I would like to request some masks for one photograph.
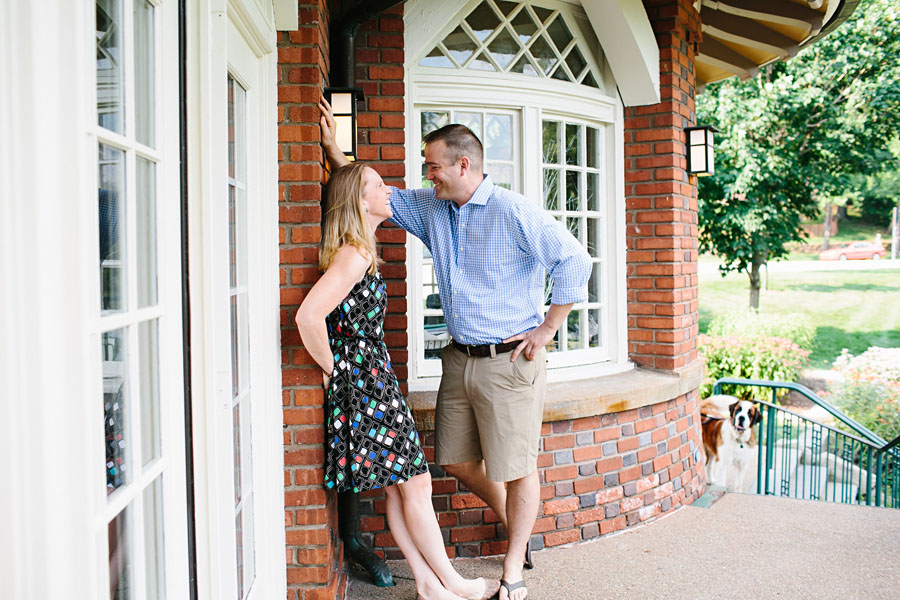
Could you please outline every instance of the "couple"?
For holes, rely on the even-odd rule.
[[[575,303],[586,299],[591,260],[580,244],[560,223],[520,195],[496,186],[483,173],[483,146],[476,136],[463,125],[448,125],[424,137],[427,178],[434,188],[406,191],[387,186],[372,168],[348,161],[336,146],[334,121],[330,106],[322,99],[322,144],[334,170],[329,184],[319,266],[325,271],[297,312],[296,320],[304,345],[321,368],[327,393],[326,488],[359,491],[384,487],[389,529],[413,571],[420,599],[499,598],[503,600],[525,600],[528,594],[521,571],[531,563],[527,544],[539,509],[538,453],[546,375],[545,345],[552,339]],[[507,529],[509,540],[501,580],[463,579],[449,562],[431,502],[431,481],[418,433],[390,365],[381,330],[387,301],[376,252],[374,230],[388,218],[423,241],[433,256],[443,311],[452,342],[441,351],[443,374],[436,405],[435,460],[492,508]],[[542,311],[545,271],[553,281],[552,304],[544,318]]]

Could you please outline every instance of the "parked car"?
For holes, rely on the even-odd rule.
[[[877,260],[886,256],[887,252],[883,245],[867,241],[856,241],[847,246],[829,249],[822,252],[818,255],[820,260],[837,260],[860,259],[870,259]]]

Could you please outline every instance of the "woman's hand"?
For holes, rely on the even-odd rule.
[[[329,387],[331,379],[330,375],[324,371],[322,371],[323,385],[323,387],[327,390]]]
[[[320,118],[321,142],[327,158],[335,169],[345,165],[349,162],[337,145],[336,140],[336,122],[334,118],[332,108],[326,99],[320,97],[319,107],[322,114]]]

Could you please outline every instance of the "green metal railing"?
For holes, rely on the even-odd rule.
[[[758,401],[764,418],[758,425],[758,465],[756,483],[756,493],[836,502],[900,508],[900,436],[889,442],[854,420],[804,386],[796,383],[730,378],[721,378],[714,384],[713,394],[722,394],[724,386],[736,385],[772,388],[772,402]],[[796,391],[831,414],[843,427],[834,427],[821,423],[777,405],[777,392],[782,389]]]

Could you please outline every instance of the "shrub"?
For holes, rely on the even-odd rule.
[[[712,336],[722,337],[733,336],[743,336],[755,338],[786,338],[801,348],[807,350],[811,350],[816,334],[815,328],[804,315],[798,314],[779,315],[769,314],[761,314],[753,310],[745,310],[733,312],[716,317],[710,323],[706,333]]]
[[[714,336],[707,335],[699,335],[699,352],[706,362],[706,377],[700,391],[701,397],[708,397],[712,392],[713,383],[720,378],[724,377],[795,382],[808,362],[809,351],[802,348],[792,340],[781,337],[753,337],[742,335]],[[772,392],[766,388],[747,386],[736,386],[728,392],[745,399],[770,400]],[[779,396],[786,394],[788,390],[779,390]]]
[[[886,440],[890,440],[900,434],[900,348],[891,349],[872,347],[855,357],[845,349],[834,363],[833,367],[843,375],[843,383],[838,384],[831,395],[833,403],[855,420]]]

